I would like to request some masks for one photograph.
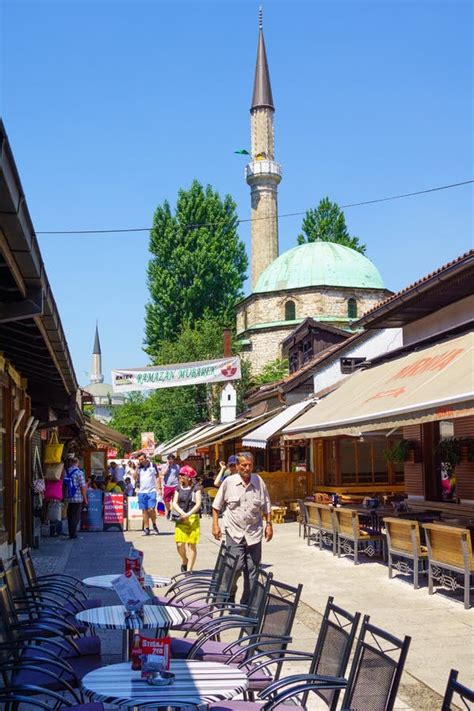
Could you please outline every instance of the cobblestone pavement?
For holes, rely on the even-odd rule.
[[[411,586],[398,580],[388,581],[386,567],[371,563],[354,566],[350,560],[333,558],[331,554],[306,545],[298,536],[298,524],[288,523],[275,527],[275,540],[264,547],[264,559],[277,579],[288,582],[304,582],[304,589],[293,631],[294,648],[313,650],[328,593],[333,594],[337,602],[348,609],[370,614],[373,623],[399,636],[410,633],[413,638],[396,706],[397,711],[433,711],[441,707],[441,697],[451,665],[459,669],[462,680],[472,685],[472,670],[469,665],[473,650],[473,610],[465,611],[461,604],[439,595],[428,597],[426,589],[414,591]],[[119,573],[123,570],[123,560],[132,543],[145,552],[145,572],[169,577],[179,571],[179,562],[175,549],[172,523],[160,519],[160,537],[142,537],[140,532],[81,533],[76,541],[60,539],[42,539],[40,548],[34,552],[35,563],[41,571],[64,572],[82,578],[100,574]],[[198,550],[198,568],[213,568],[217,546],[210,533],[210,519],[205,516],[202,520],[202,535]],[[121,632],[100,631],[105,664],[121,661]],[[104,604],[116,604],[117,600],[114,592],[90,589],[91,596],[102,598]],[[296,665],[287,672],[304,671],[303,667]],[[310,705],[314,710],[327,707],[315,703]]]

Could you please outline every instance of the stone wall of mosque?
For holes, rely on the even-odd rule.
[[[373,307],[388,296],[390,292],[386,290],[326,287],[314,288],[310,287],[291,292],[287,291],[282,291],[259,294],[253,294],[236,306],[237,331],[239,335],[254,326],[265,323],[286,321],[288,311],[287,302],[294,302],[295,321],[299,321],[307,317],[317,319],[323,317],[325,322],[343,328],[349,324],[349,299],[355,299],[358,317]],[[334,317],[334,322],[328,321],[326,317]]]

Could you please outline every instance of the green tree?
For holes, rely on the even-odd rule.
[[[288,375],[288,371],[289,367],[288,363],[288,359],[284,358],[285,359],[277,359],[266,364],[258,375],[254,379],[254,383],[257,385],[261,385],[280,380]]]
[[[350,235],[346,223],[344,213],[337,204],[330,201],[328,197],[324,197],[316,208],[310,209],[307,211],[302,223],[302,231],[297,238],[298,244],[303,244],[313,242],[319,240],[338,243],[353,249],[363,254],[366,252],[366,245],[359,242],[359,238],[355,236]]]
[[[148,281],[150,300],[146,307],[145,350],[156,363],[163,362],[162,349],[168,341],[174,342],[183,326],[191,325],[208,314],[219,319],[220,324],[232,324],[234,316],[233,311],[237,299],[241,296],[248,263],[244,246],[237,234],[238,219],[235,204],[229,194],[222,199],[211,186],[203,187],[196,179],[188,190],[179,190],[174,215],[167,200],[158,207],[154,216],[149,246],[152,257],[148,267]]]

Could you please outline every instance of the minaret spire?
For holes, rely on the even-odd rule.
[[[96,320],[96,325],[92,358],[92,367],[90,377],[90,383],[101,383],[104,381],[104,377],[102,371],[101,348],[100,343],[98,327],[98,323]]]
[[[259,28],[256,64],[251,109],[251,161],[246,167],[246,180],[251,189],[252,223],[251,227],[252,245],[252,288],[254,288],[260,275],[268,265],[278,257],[278,202],[277,189],[281,179],[281,166],[274,160],[274,135],[273,118],[275,110],[263,32],[263,15],[261,7],[259,13]]]

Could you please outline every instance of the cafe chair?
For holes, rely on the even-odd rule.
[[[24,711],[29,711],[33,709],[43,709],[46,711],[105,711],[103,704],[94,702],[78,703],[74,700],[69,699],[58,693],[44,688],[33,685],[15,685],[7,687],[0,688],[0,702],[1,708],[5,711]],[[40,699],[33,695],[40,695],[45,698]]]
[[[333,555],[336,555],[337,541],[337,525],[334,512],[334,506],[320,503],[314,503],[308,508],[315,517],[314,523],[312,525],[316,527],[317,533],[317,543],[319,543],[320,550],[323,550],[324,545],[331,547]]]
[[[354,556],[354,564],[357,565],[359,561],[359,551],[364,553],[371,558],[378,550],[382,551],[383,542],[383,538],[382,534],[363,527],[360,522],[358,513],[355,509],[339,508],[335,508],[334,512],[337,530],[337,554],[340,558],[342,552]]]
[[[453,711],[458,708],[473,709],[474,707],[474,691],[460,683],[457,679],[458,675],[458,671],[454,669],[451,669],[448,679],[447,685],[441,709],[441,711]]]
[[[282,711],[287,708],[287,700],[292,702],[290,708],[294,711],[307,708],[307,702],[310,692],[314,693],[324,700],[329,708],[333,708],[334,698],[329,692],[340,693],[344,691],[342,703],[340,707],[341,711],[348,711],[355,709],[366,711],[393,711],[394,706],[410,642],[410,637],[398,638],[370,624],[367,616],[363,621],[348,678],[344,678],[325,674],[298,674],[278,679],[258,694],[259,702],[240,701],[220,702],[209,705],[210,711],[271,711],[275,709]]]
[[[474,568],[471,534],[469,529],[436,523],[424,523],[423,527],[425,531],[428,554],[428,591],[431,596],[434,592],[435,583],[452,591],[460,588],[464,590],[464,609],[470,609],[470,592],[473,584]]]
[[[303,531],[303,540],[305,540],[307,536],[308,513],[304,501],[300,499],[297,499],[298,511],[297,522],[298,520],[298,535],[300,538]]]
[[[217,555],[214,569],[210,570],[199,570],[179,573],[172,577],[171,584],[163,597],[156,597],[157,600],[163,599],[163,604],[170,604],[169,598],[173,597],[180,591],[191,588],[196,581],[215,585],[222,573],[222,569],[228,550],[226,544],[222,541]]]
[[[72,576],[63,573],[61,574],[56,573],[37,575],[31,553],[30,547],[25,547],[20,551],[19,555],[24,572],[29,585],[40,587],[46,587],[50,586],[61,587],[65,589],[80,592],[85,596],[82,590],[82,581]]]
[[[55,691],[71,691],[78,702],[82,702],[82,695],[74,690],[80,688],[80,680],[85,674],[102,666],[100,638],[94,636],[82,637],[73,636],[77,631],[64,620],[45,616],[40,619],[28,620],[19,619],[5,580],[5,573],[0,573],[0,673],[6,685],[34,684]]]
[[[205,627],[195,641],[181,638],[172,638],[172,658],[196,659],[237,665],[247,660],[253,655],[267,650],[282,651],[291,643],[291,633],[303,585],[291,586],[272,579],[266,583],[263,578],[255,582],[260,588],[263,599],[259,620],[253,620],[233,615],[215,620]],[[237,639],[232,643],[215,641],[216,634],[234,630],[238,633]],[[277,662],[274,671],[274,678],[278,677],[281,665]]]
[[[329,596],[313,652],[301,651],[292,649],[274,650],[267,650],[253,656],[247,661],[241,663],[239,667],[245,670],[249,677],[249,684],[246,696],[250,698],[254,698],[254,693],[262,690],[269,686],[275,679],[272,668],[276,664],[286,663],[308,661],[308,674],[321,674],[336,677],[344,677],[360,619],[360,613],[353,614],[334,604],[334,598]],[[336,691],[321,692],[321,696],[331,710],[336,708],[339,695]],[[302,700],[306,704],[306,697]]]
[[[386,530],[388,562],[388,575],[391,580],[393,576],[393,568],[395,568],[401,573],[413,573],[413,585],[414,589],[419,589],[419,573],[426,574],[428,555],[428,551],[426,547],[421,545],[420,531],[419,522],[415,520],[403,519],[388,517],[384,517],[384,523]]]

